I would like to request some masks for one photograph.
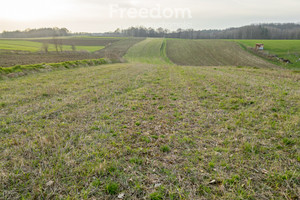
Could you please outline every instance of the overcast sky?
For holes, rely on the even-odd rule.
[[[126,28],[131,26],[162,27],[174,30],[178,28],[209,29],[221,29],[231,27],[236,27],[255,23],[276,22],[300,22],[300,0],[182,0],[178,1],[174,0],[6,0],[8,1],[0,0],[0,33],[4,30],[23,30],[27,28],[54,27],[65,27],[74,32],[97,32],[112,31],[118,28]]]

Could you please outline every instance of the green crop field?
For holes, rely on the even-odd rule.
[[[264,60],[245,51],[235,43],[230,42],[157,39],[131,39],[117,42],[123,45],[120,55],[127,51],[125,58],[129,63],[112,64],[31,74],[16,78],[4,77],[0,82],[0,199],[147,199],[151,200],[176,199],[298,199],[300,191],[300,156],[299,152],[300,140],[300,74],[295,71],[273,66]],[[112,53],[118,48],[114,42],[107,50]],[[184,65],[229,65],[227,66],[179,66]],[[246,57],[236,58],[236,54]]]
[[[35,52],[43,50],[42,49],[42,45],[44,45],[40,42],[36,42],[23,40],[8,40],[0,39],[0,49],[2,50],[6,50],[25,51]],[[106,46],[76,46],[76,50],[82,51],[83,50],[92,52],[103,49]],[[72,51],[72,47],[69,45],[63,45],[63,50],[66,51]],[[54,45],[49,45],[49,51],[54,51],[56,50]]]
[[[170,59],[170,60],[179,65],[209,66],[244,66],[267,67],[274,67],[274,65],[264,60],[245,51],[237,44],[231,41],[217,40],[194,40],[172,39],[167,39],[167,55]]]
[[[30,51],[32,52],[41,50],[42,44],[38,42],[34,42],[22,40],[7,40],[1,39],[0,42],[0,49],[7,50],[15,50],[26,51]]]
[[[264,45],[264,51],[278,56],[289,60],[293,63],[291,64],[285,65],[286,67],[295,68],[300,68],[300,40],[237,40],[235,41],[247,47],[250,47],[255,48],[256,43],[263,43]]]

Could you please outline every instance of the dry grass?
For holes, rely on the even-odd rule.
[[[0,199],[115,199],[124,192],[124,199],[297,199],[300,191],[299,152],[300,100],[300,75],[284,70],[280,70],[228,67],[191,67],[139,64],[117,64],[111,65],[57,71],[41,74],[35,74],[0,82]]]

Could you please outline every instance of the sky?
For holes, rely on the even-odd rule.
[[[28,28],[55,27],[64,27],[73,32],[100,32],[113,31],[119,28],[123,29],[132,26],[141,26],[157,28],[161,27],[173,30],[180,28],[186,29],[191,28],[199,30],[204,29],[221,29],[259,23],[284,23],[289,22],[300,23],[300,0],[7,0],[0,0],[0,31],[24,30]]]

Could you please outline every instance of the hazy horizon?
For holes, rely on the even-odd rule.
[[[112,31],[118,28],[127,28],[131,26],[141,26],[157,28],[161,27],[173,30],[178,28],[209,29],[223,29],[231,27],[238,27],[251,24],[264,23],[299,23],[300,15],[300,1],[294,0],[288,0],[284,1],[276,0],[266,0],[262,1],[254,0],[229,0],[225,2],[220,0],[199,0],[173,1],[169,0],[161,1],[155,0],[150,2],[142,0],[113,0],[108,3],[102,0],[58,0],[46,1],[30,0],[26,1],[14,0],[1,3],[0,14],[0,32],[4,31],[23,30],[29,28],[56,27],[65,27],[74,32],[101,32]]]

